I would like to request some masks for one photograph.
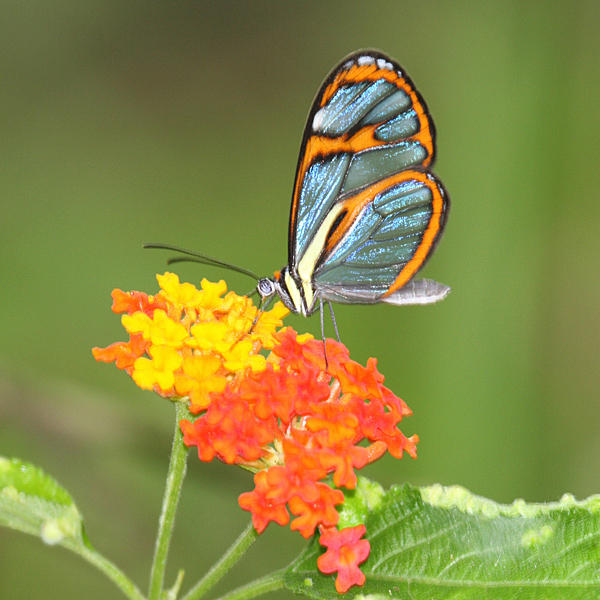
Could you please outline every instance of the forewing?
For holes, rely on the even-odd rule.
[[[318,92],[309,114],[303,138],[296,174],[290,218],[289,245],[289,264],[294,270],[331,210],[341,197],[374,184],[408,168],[430,166],[434,157],[434,128],[425,103],[402,68],[388,57],[376,51],[360,51],[347,57],[329,75]]]
[[[421,288],[407,291],[407,296],[398,296],[397,292],[410,281],[430,256],[443,230],[448,210],[448,199],[442,184],[436,177],[427,171],[410,169],[388,177],[364,189],[340,198],[334,209],[336,217],[326,235],[319,256],[314,258],[312,265],[305,264],[309,255],[299,262],[300,271],[311,272],[314,285],[320,297],[338,301],[370,303],[380,301],[395,303],[412,303],[405,301],[416,292],[426,292]],[[429,289],[432,297],[442,292]]]

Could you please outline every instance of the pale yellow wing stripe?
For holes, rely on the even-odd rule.
[[[345,206],[345,202],[341,202],[333,206],[321,224],[302,257],[298,265],[297,271],[302,283],[307,307],[311,307],[314,299],[312,278],[316,264],[322,254],[329,231],[335,220]]]

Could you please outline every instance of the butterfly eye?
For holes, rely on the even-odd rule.
[[[266,298],[272,296],[275,292],[275,286],[272,280],[267,278],[264,278],[259,280],[257,284],[257,288],[258,292],[262,298]]]

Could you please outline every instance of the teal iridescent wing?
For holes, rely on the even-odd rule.
[[[402,68],[384,55],[374,51],[360,51],[346,58],[328,77],[319,91],[309,114],[298,164],[290,218],[289,247],[289,269],[302,281],[312,281],[318,296],[338,301],[361,302],[391,301],[426,261],[442,232],[448,209],[448,198],[440,182],[427,170],[434,158],[434,127],[423,100]]]

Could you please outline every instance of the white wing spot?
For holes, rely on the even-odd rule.
[[[379,69],[393,70],[393,65],[389,62],[382,58],[378,58],[377,61],[377,65]]]
[[[325,107],[321,107],[315,114],[313,118],[312,127],[313,131],[315,132],[320,131],[322,126],[325,112]]]
[[[370,65],[375,63],[375,58],[367,55],[368,56],[362,56],[358,57],[357,62],[358,65],[361,66],[366,65]]]

